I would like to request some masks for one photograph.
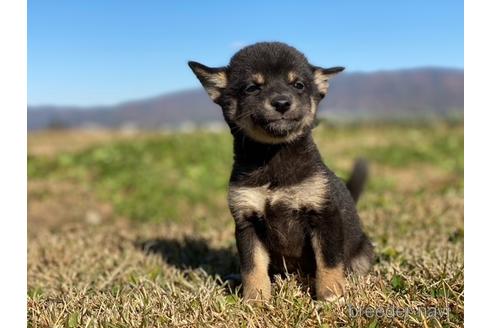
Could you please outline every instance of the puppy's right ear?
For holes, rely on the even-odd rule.
[[[226,73],[227,67],[222,67],[214,68],[206,66],[197,62],[189,61],[188,64],[203,86],[211,98],[214,102],[218,103],[220,97],[223,91],[227,85],[227,77]]]

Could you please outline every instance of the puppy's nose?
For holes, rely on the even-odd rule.
[[[284,113],[290,109],[291,104],[291,100],[286,96],[281,95],[275,97],[271,100],[271,104],[275,109],[277,111],[283,114]]]

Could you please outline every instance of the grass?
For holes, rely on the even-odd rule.
[[[30,160],[28,166],[29,176],[33,178],[39,177],[68,180],[78,182],[92,182],[101,198],[111,202],[119,214],[132,219],[142,221],[154,220],[177,221],[202,207],[203,215],[216,215],[223,210],[223,201],[220,197],[227,186],[228,177],[226,173],[230,169],[232,161],[230,139],[222,135],[213,134],[207,135],[198,133],[188,135],[184,138],[177,136],[152,137],[130,142],[126,141],[97,146],[78,153],[68,153],[52,158]]]
[[[199,132],[179,135],[149,134],[103,137],[85,136],[71,149],[62,141],[75,138],[73,132],[30,134],[28,165],[28,325],[34,327],[222,327],[329,327],[334,325],[379,327],[396,326],[458,327],[463,325],[464,298],[463,290],[463,128],[461,124],[434,123],[425,125],[371,125],[332,127],[323,124],[315,129],[315,138],[326,163],[342,177],[346,177],[356,156],[369,158],[371,165],[371,180],[358,206],[365,229],[376,244],[377,259],[372,274],[362,278],[350,277],[345,302],[330,303],[314,301],[308,289],[293,275],[273,281],[274,297],[269,303],[249,304],[243,302],[238,288],[225,278],[239,271],[233,231],[234,226],[226,205],[226,188],[232,160],[231,139],[228,134]],[[383,316],[370,312],[378,309],[390,312]],[[406,311],[405,315],[391,315],[391,311]]]

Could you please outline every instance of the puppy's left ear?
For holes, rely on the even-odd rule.
[[[322,68],[316,66],[312,66],[312,69],[314,77],[314,82],[321,96],[324,97],[327,93],[329,85],[328,81],[336,75],[341,72],[346,68],[342,67]]]
[[[194,61],[189,61],[188,64],[203,86],[211,98],[214,102],[218,103],[220,97],[223,91],[227,85],[227,67],[219,67],[215,68],[209,67]]]

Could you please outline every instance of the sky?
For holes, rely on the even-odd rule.
[[[348,72],[386,70],[433,66],[463,69],[464,53],[463,1],[425,1],[421,0],[403,1],[260,1],[253,0],[243,1],[132,1],[128,0],[80,1],[28,0],[28,105],[74,105],[78,106],[107,105],[201,86],[186,64],[189,59],[211,66],[221,66],[227,64],[231,56],[243,46],[260,41],[282,41],[294,46],[303,52],[313,64],[320,66],[345,66]]]

